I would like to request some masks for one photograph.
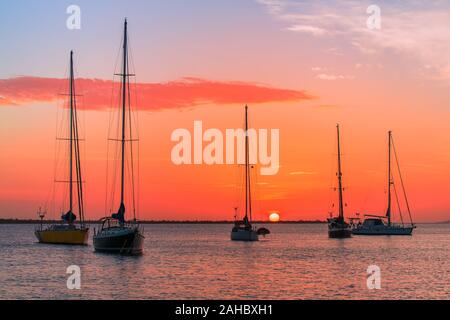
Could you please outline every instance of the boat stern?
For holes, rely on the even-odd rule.
[[[40,243],[55,244],[78,245],[88,245],[89,230],[87,227],[86,229],[66,230],[36,230],[35,235]]]

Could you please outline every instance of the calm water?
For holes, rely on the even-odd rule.
[[[32,225],[0,225],[0,299],[7,299],[339,299],[359,299],[363,298],[382,299],[450,299],[450,225],[420,225],[412,237],[356,237],[352,239],[334,240],[327,238],[326,225],[270,225],[272,233],[267,239],[256,243],[230,242],[229,237],[230,225],[145,225],[146,240],[143,257],[125,257],[94,253],[91,239],[89,247],[70,247],[36,244]],[[82,290],[68,290],[66,286],[66,267],[73,264],[81,266],[82,276]],[[381,268],[382,290],[368,290],[366,284],[366,268],[374,264]]]

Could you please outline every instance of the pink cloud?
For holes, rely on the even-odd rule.
[[[275,88],[259,84],[243,82],[229,82],[213,81],[195,78],[182,78],[182,79],[165,83],[137,83],[136,88],[139,110],[157,110],[192,107],[208,103],[213,104],[254,104],[274,102],[297,102],[314,98],[303,91]],[[64,92],[67,85],[67,79],[45,78],[25,76],[0,80],[0,106],[19,106],[37,103],[48,103],[55,102],[58,98],[58,94]],[[83,108],[100,110],[111,108],[111,98],[113,86],[119,85],[109,80],[89,79],[80,78],[75,81],[78,89],[77,94],[82,94],[84,98]]]

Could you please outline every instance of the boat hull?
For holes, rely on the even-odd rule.
[[[347,228],[336,228],[334,229],[329,229],[328,232],[329,238],[348,238],[352,237],[352,233],[351,229]]]
[[[329,238],[348,238],[352,237],[352,230],[349,224],[345,223],[346,222],[342,220],[344,219],[342,219],[332,218],[328,219],[328,234]]]
[[[259,241],[259,237],[257,232],[254,230],[233,230],[231,233],[231,240],[234,241]]]
[[[40,243],[52,244],[69,245],[88,245],[89,230],[87,227],[86,229],[64,230],[36,230],[35,235]]]
[[[386,235],[412,235],[412,234],[414,227],[384,227],[380,228],[356,228],[351,232],[355,235],[379,235],[377,236]]]
[[[122,228],[122,230],[103,230],[97,234],[93,238],[93,242],[95,251],[100,252],[117,254],[132,255],[141,255],[143,251],[144,236],[143,235],[138,228]]]

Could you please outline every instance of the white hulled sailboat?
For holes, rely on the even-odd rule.
[[[363,223],[354,224],[353,229],[353,234],[358,235],[411,235],[414,228],[416,228],[412,220],[409,204],[405,189],[395,148],[391,131],[389,131],[388,136],[388,202],[386,216],[365,215],[365,219]],[[392,169],[391,167],[392,159],[392,153],[394,154],[397,165],[399,175],[405,202],[410,220],[410,225],[406,225],[404,224],[398,196],[395,187]],[[392,222],[392,187],[394,190],[394,194],[396,198],[398,206],[398,210],[402,221],[401,224],[396,224]]]

